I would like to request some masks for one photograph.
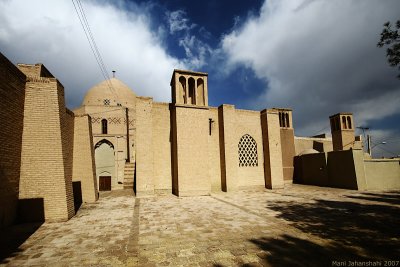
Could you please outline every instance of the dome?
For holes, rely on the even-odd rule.
[[[134,105],[136,98],[135,93],[125,84],[119,80],[115,78],[111,78],[110,80],[106,80],[96,85],[89,90],[86,94],[82,103],[82,105],[105,105],[116,106],[119,104],[123,106],[129,106]],[[110,89],[109,82],[111,83],[113,89],[114,90]]]
[[[307,154],[311,154],[320,153],[320,152],[314,149],[310,148],[308,149],[303,150],[300,154],[299,152],[299,156],[305,155]]]

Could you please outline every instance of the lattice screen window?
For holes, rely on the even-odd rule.
[[[242,136],[240,140],[238,145],[239,157],[239,167],[254,167],[258,166],[258,165],[257,143],[256,142],[250,135],[246,134]]]
[[[103,101],[104,105],[110,105],[110,99],[104,99]]]

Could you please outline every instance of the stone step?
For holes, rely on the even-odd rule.
[[[123,185],[124,189],[129,189],[133,188],[134,184],[134,180],[135,164],[133,163],[125,163],[124,172],[124,180]]]

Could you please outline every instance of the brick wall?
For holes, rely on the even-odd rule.
[[[72,174],[73,155],[74,133],[74,113],[71,111],[65,108],[65,103],[64,90],[61,84],[57,82],[57,87],[59,102],[59,111],[61,123],[62,150],[63,154],[65,182],[67,201],[68,213],[74,215],[75,213],[73,202]]]
[[[267,188],[271,189],[284,188],[283,171],[282,160],[281,141],[280,137],[279,116],[279,111],[272,109],[266,109],[261,112],[261,123],[263,139],[264,158],[265,180],[265,184]]]
[[[234,144],[232,146],[236,147],[235,155],[236,159],[236,164],[239,165],[239,156],[238,145],[240,140],[243,136],[247,134],[251,136],[256,143],[257,149],[258,162],[257,166],[238,166],[238,178],[237,182],[239,187],[252,187],[256,186],[258,187],[265,188],[264,173],[264,166],[262,132],[260,117],[260,111],[241,110],[237,109],[235,111],[236,120],[235,133],[235,137],[233,140]]]
[[[74,124],[74,141],[73,164],[73,168],[72,181],[81,181],[82,199],[85,202],[94,202],[98,199],[97,188],[97,184],[95,164],[93,140],[91,126],[91,120],[90,116],[86,115],[76,116]]]
[[[11,224],[16,218],[19,185],[21,154],[23,123],[25,88],[25,75],[18,70],[7,58],[0,53],[0,123],[1,127],[0,138],[0,229],[1,228]]]
[[[211,181],[211,192],[218,192],[222,191],[221,176],[221,171],[220,150],[219,127],[218,109],[214,107],[210,107],[209,112],[209,119],[212,119],[211,126],[211,133],[209,128],[209,135],[209,149],[208,147],[209,154],[209,173]],[[210,120],[208,125],[210,128]]]
[[[236,121],[235,110],[234,105],[222,105],[218,107],[219,125],[220,151],[221,180],[222,191],[233,191],[237,190],[238,186],[238,165],[237,148],[235,132]]]
[[[293,161],[295,154],[294,133],[294,132],[293,128],[281,128],[280,131],[281,145],[283,170],[284,180],[289,183],[293,181],[294,165]]]
[[[136,146],[136,192],[137,196],[148,195],[154,194],[154,181],[153,158],[153,146],[152,148],[153,140],[152,141],[153,134],[152,109],[153,103],[152,98],[142,98],[138,97],[136,104],[136,138],[135,142]]]
[[[152,124],[153,144],[154,176],[154,187],[157,193],[171,193],[172,189],[171,158],[171,143],[170,136],[171,132],[170,121],[170,115],[169,104],[165,103],[153,103],[152,112]]]
[[[175,187],[177,184],[178,188],[173,191],[179,196],[206,195],[211,193],[211,183],[209,174],[208,161],[209,156],[208,147],[209,125],[209,112],[208,108],[184,105],[175,105],[173,108],[174,123],[173,127],[177,142],[174,142],[176,155],[174,159],[177,163],[174,179]]]
[[[43,199],[44,203],[44,215],[46,220],[55,221],[70,219],[74,214],[74,208],[72,190],[72,148],[72,144],[71,114],[67,114],[64,101],[64,93],[62,85],[55,78],[45,78],[44,77],[28,77],[25,90],[24,128],[22,137],[21,168],[21,172],[19,194],[19,199]]]

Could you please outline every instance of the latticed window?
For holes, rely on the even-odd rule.
[[[239,157],[239,167],[253,167],[258,166],[258,165],[257,143],[256,142],[250,135],[246,134],[241,137],[241,138],[238,145]]]
[[[110,99],[104,99],[103,101],[104,105],[110,105]]]

